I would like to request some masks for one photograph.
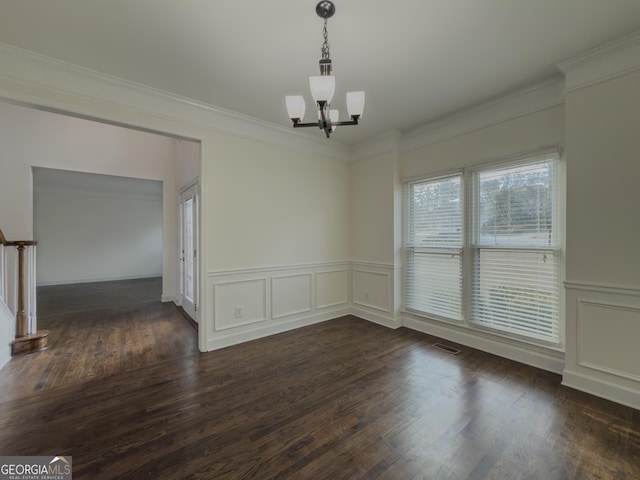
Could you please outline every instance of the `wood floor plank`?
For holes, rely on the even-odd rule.
[[[640,412],[561,386],[559,376],[455,344],[462,352],[457,357],[432,347],[432,343],[445,341],[403,328],[394,331],[350,316],[205,354],[198,354],[196,332],[174,307],[157,302],[158,283],[140,283],[138,298],[135,283],[104,285],[80,286],[66,297],[73,305],[64,313],[65,289],[56,287],[46,298],[52,312],[43,316],[53,334],[50,350],[14,359],[0,372],[0,455],[73,455],[74,479],[99,479],[339,479],[631,479],[640,478]]]

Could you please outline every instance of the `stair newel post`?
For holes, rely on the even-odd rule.
[[[37,298],[36,281],[37,277],[36,272],[36,243],[26,250],[27,259],[26,260],[27,271],[25,281],[26,287],[26,303],[25,308],[27,312],[27,332],[32,333],[37,331]]]
[[[5,246],[15,246],[17,250],[17,282],[16,337],[11,346],[13,355],[23,353],[30,353],[45,350],[48,346],[49,330],[42,330],[36,331],[35,318],[35,251],[36,241],[17,241],[9,242],[2,237]],[[29,261],[29,269],[27,273],[27,257]],[[28,279],[29,285],[26,285]]]

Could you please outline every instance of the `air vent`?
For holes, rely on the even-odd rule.
[[[457,355],[461,353],[461,350],[455,348],[450,346],[439,343],[437,343],[433,344],[434,347],[452,354]]]

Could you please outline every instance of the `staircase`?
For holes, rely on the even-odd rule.
[[[11,344],[11,355],[23,353],[29,353],[46,349],[48,345],[49,330],[36,331],[36,294],[35,259],[36,241],[8,241],[0,229],[0,328],[6,332],[8,326],[15,322],[15,337]]]

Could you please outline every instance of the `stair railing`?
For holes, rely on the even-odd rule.
[[[35,254],[37,242],[24,240],[16,241],[8,241],[0,229],[0,283],[0,298],[8,305],[8,283],[9,279],[8,270],[8,247],[15,247],[17,255],[17,275],[13,275],[16,281],[17,303],[15,310],[16,322],[15,339],[12,343],[12,355],[20,353],[29,353],[46,349],[48,345],[48,337],[50,332],[47,330],[37,331],[36,324],[36,295]]]

